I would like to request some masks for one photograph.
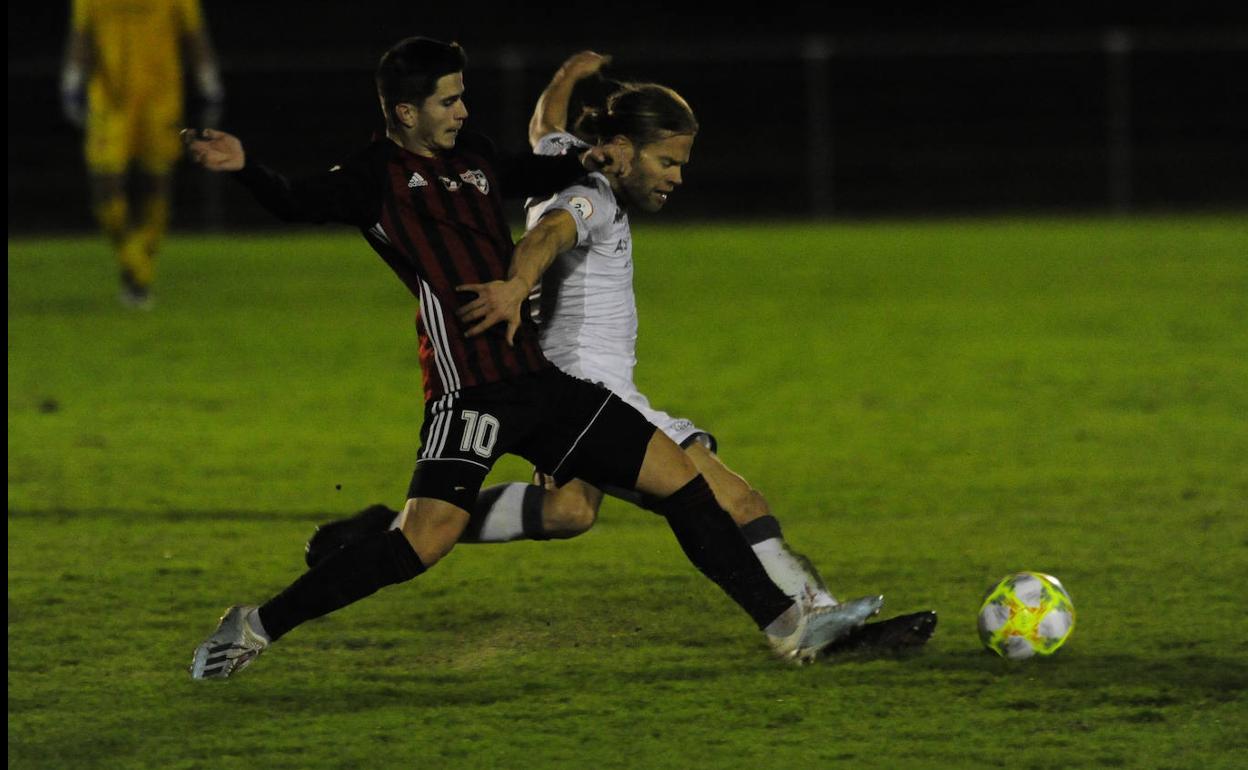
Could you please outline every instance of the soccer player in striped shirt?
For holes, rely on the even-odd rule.
[[[224,678],[250,664],[269,645],[303,622],[333,612],[386,586],[414,579],[447,555],[464,532],[485,476],[502,453],[519,454],[563,484],[576,477],[600,486],[620,486],[652,497],[690,561],[743,608],[766,634],[779,655],[806,661],[877,613],[882,597],[870,597],[851,607],[807,609],[775,585],[686,453],[609,390],[560,372],[543,356],[532,322],[477,329],[457,311],[467,293],[504,283],[515,263],[501,196],[549,195],[595,168],[619,175],[623,156],[599,149],[564,157],[499,157],[485,139],[461,134],[468,112],[463,100],[465,55],[458,46],[411,37],[395,45],[380,59],[376,79],[387,134],[329,172],[294,182],[247,156],[238,138],[215,130],[184,135],[191,159],[210,170],[233,172],[267,209],[288,220],[353,224],[420,302],[419,333],[426,405],[419,454],[399,528],[372,533],[330,554],[276,596],[258,606],[237,605],[226,610],[215,632],[194,651],[192,678]]]

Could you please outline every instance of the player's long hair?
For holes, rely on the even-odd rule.
[[[436,89],[437,81],[443,76],[463,71],[467,62],[466,52],[456,43],[449,44],[423,37],[409,37],[392,46],[380,59],[375,75],[376,86],[389,127],[395,127],[398,123],[394,110],[399,103],[422,104]]]
[[[608,141],[615,136],[626,136],[637,148],[680,134],[696,134],[699,127],[691,107],[678,93],[668,87],[652,83],[622,83],[619,88],[609,95],[601,106],[586,104],[574,127],[574,133],[593,143]]]

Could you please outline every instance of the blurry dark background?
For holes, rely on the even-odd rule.
[[[468,3],[431,10],[424,3],[206,2],[203,7],[223,70],[227,98],[222,128],[242,136],[250,154],[292,174],[322,169],[363,143],[381,126],[371,74],[382,51],[410,33],[459,41],[467,48],[469,124],[509,150],[526,150],[525,128],[533,103],[560,61],[584,47],[616,55],[613,75],[671,84],[691,102],[702,124],[683,193],[673,197],[665,216],[693,218],[946,215],[1030,212],[1135,212],[1248,208],[1248,12],[1205,14],[1188,5],[1185,17],[1159,14],[1079,19],[1001,11],[996,16],[841,10],[787,3],[782,10],[732,17],[651,8],[634,2],[587,16],[567,5]],[[57,83],[69,12],[69,3],[9,5],[9,232],[92,229],[79,134],[60,117]],[[270,226],[270,218],[227,181],[184,166],[179,176],[174,225],[183,228]]]

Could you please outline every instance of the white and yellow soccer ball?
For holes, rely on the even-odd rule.
[[[1075,623],[1075,611],[1070,596],[1057,578],[1043,573],[1029,571],[1011,574],[1000,581],[988,591],[979,610],[978,625],[981,640],[987,648],[1008,659],[1023,659],[1038,655],[1051,655],[1065,643],[1073,631]]]

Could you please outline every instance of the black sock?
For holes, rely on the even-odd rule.
[[[750,522],[741,527],[741,531],[747,542],[752,546],[770,539],[783,539],[779,522],[773,515],[765,515]]]
[[[675,493],[657,504],[657,511],[665,517],[686,555],[699,570],[718,585],[751,616],[760,629],[765,628],[794,604],[793,600],[775,585],[731,518],[718,504],[703,477],[699,475]]]
[[[286,589],[259,608],[260,620],[271,641],[275,641],[297,625],[329,613],[370,595],[383,587],[412,579],[425,571],[425,567],[400,529],[372,534],[337,551],[299,578]]]
[[[546,491],[542,486],[530,485],[525,489],[522,504],[522,527],[525,538],[532,540],[550,540],[545,530],[542,521],[542,509]]]

